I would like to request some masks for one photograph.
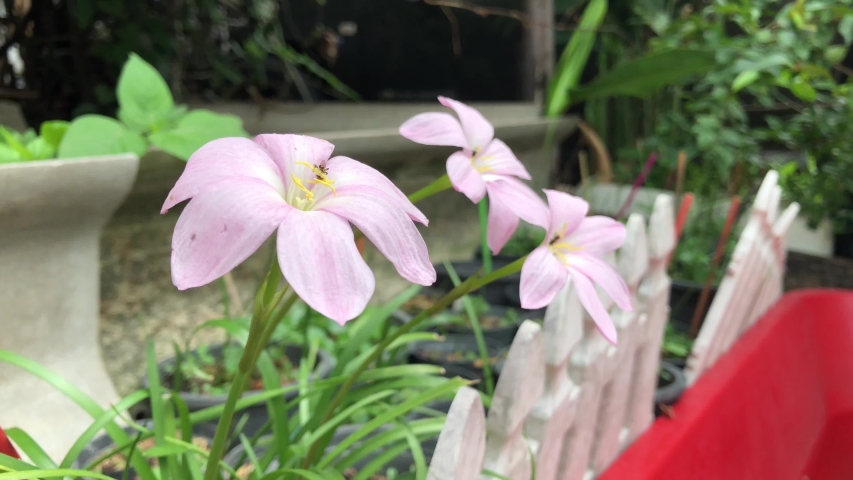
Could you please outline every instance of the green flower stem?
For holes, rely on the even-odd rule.
[[[448,176],[445,174],[428,185],[408,196],[409,201],[415,203],[447,189],[451,188],[451,184]]]
[[[229,433],[235,414],[236,404],[241,397],[251,374],[256,367],[258,358],[268,342],[276,326],[299,297],[294,294],[290,295],[280,308],[275,309],[283,299],[288,287],[277,293],[274,289],[278,286],[279,277],[278,262],[273,262],[273,266],[266,280],[259,289],[248,338],[230,389],[216,430],[205,470],[204,480],[216,480],[219,476],[219,463],[223,456]],[[270,283],[271,278],[276,281]]]
[[[342,385],[326,410],[320,422],[321,425],[328,421],[362,373],[381,356],[383,351],[396,339],[412,330],[425,320],[448,307],[453,301],[494,281],[508,275],[519,272],[527,255],[518,260],[484,276],[480,277],[478,273],[469,278],[431,306],[417,315],[400,327],[392,334],[383,339],[370,356],[363,361],[354,372],[350,374],[348,380]],[[303,468],[310,467],[318,446],[316,440],[310,447],[303,463]]]
[[[492,267],[492,256],[491,251],[488,245],[487,228],[488,230],[488,199],[484,197],[478,204],[479,216],[481,235],[481,252],[482,256],[484,273],[491,273]]]

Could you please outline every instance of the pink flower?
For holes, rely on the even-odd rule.
[[[522,309],[538,309],[548,305],[571,277],[581,303],[591,316],[602,334],[611,343],[616,344],[617,334],[611,319],[598,297],[594,284],[598,284],[623,311],[632,311],[630,294],[626,285],[615,269],[602,260],[600,256],[614,251],[622,245],[626,235],[625,225],[611,218],[599,216],[586,217],[589,206],[583,199],[565,193],[552,190],[545,190],[549,205],[550,214],[545,241],[529,255],[521,270],[520,293]]]
[[[487,193],[489,200],[488,244],[493,253],[498,253],[516,230],[520,218],[530,223],[540,225],[547,221],[547,208],[542,200],[526,185],[517,179],[531,180],[530,174],[505,143],[494,137],[494,128],[478,111],[457,101],[443,97],[438,97],[441,104],[454,110],[460,120],[447,113],[423,113],[409,119],[399,129],[400,135],[420,144],[452,146],[463,148],[450,156],[447,161],[448,176],[455,190],[465,194],[473,203],[479,203]]]
[[[330,157],[334,147],[330,142],[308,136],[265,134],[254,139],[226,138],[209,142],[194,153],[162,208],[162,213],[183,201],[192,198],[177,221],[172,242],[172,282],[181,290],[204,285],[227,273],[253,253],[276,231],[278,259],[284,276],[296,293],[314,309],[341,324],[361,313],[374,292],[375,278],[358,252],[349,222],[356,226],[393,264],[401,276],[414,283],[431,286],[436,277],[426,246],[412,220],[427,224],[426,218],[389,179],[371,167],[346,157]]]

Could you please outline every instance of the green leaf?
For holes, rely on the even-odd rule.
[[[853,15],[845,15],[839,23],[838,30],[842,36],[846,45],[850,45],[853,40]]]
[[[20,161],[22,159],[20,154],[14,149],[4,144],[0,143],[0,163],[8,163]]]
[[[4,141],[6,145],[17,153],[21,159],[26,160],[32,159],[29,151],[21,140],[21,135],[0,125],[0,138]]]
[[[143,456],[147,458],[154,458],[180,455],[186,453],[189,451],[184,445],[165,444],[163,445],[158,445],[144,451]]]
[[[12,428],[5,430],[8,436],[37,467],[45,469],[53,469],[58,468],[56,464],[38,444],[29,435],[19,428]]]
[[[551,117],[561,114],[570,104],[570,92],[576,88],[587,62],[596,38],[598,29],[604,20],[608,7],[608,0],[591,0],[584,10],[578,26],[560,57],[555,73],[550,82],[546,104],[546,114]]]
[[[691,76],[712,71],[716,66],[715,55],[711,51],[687,49],[676,49],[648,55],[621,63],[589,84],[573,92],[572,104],[595,98],[618,96],[630,96],[644,98],[651,96],[663,87],[680,83]]]
[[[816,90],[801,76],[797,76],[791,82],[790,89],[793,94],[800,99],[809,102],[816,100]]]
[[[37,138],[28,143],[26,146],[31,156],[31,160],[41,160],[54,158],[56,154],[55,148],[51,145],[42,137],[37,137]]]
[[[186,161],[198,149],[205,144],[216,139],[226,137],[244,137],[249,136],[242,127],[242,120],[237,116],[216,113],[205,110],[194,110],[182,117],[174,129],[151,133],[150,138],[152,144],[167,152]]]
[[[70,125],[70,122],[58,120],[56,121],[47,121],[42,123],[40,127],[40,136],[50,145],[55,149],[58,149],[65,134]]]
[[[732,91],[737,92],[748,86],[756,81],[760,78],[760,72],[753,70],[749,70],[741,72],[737,75],[732,83]]]
[[[164,126],[167,119],[174,108],[174,102],[169,88],[165,81],[155,68],[136,54],[131,53],[120,74],[117,89],[117,96],[120,112],[120,116],[129,126],[146,130],[155,130]]]
[[[58,469],[56,470],[32,470],[8,472],[0,474],[0,480],[16,480],[35,479],[55,477],[90,478],[102,480],[115,480],[111,477],[97,473],[84,470],[68,469]]]
[[[129,131],[126,127],[117,121],[108,117],[93,114],[80,116],[70,124],[60,145],[58,153],[58,158],[72,158],[123,153],[134,153],[141,157],[147,149],[145,139],[137,133]]]
[[[847,49],[845,46],[835,45],[827,48],[824,52],[824,57],[831,65],[835,65],[843,61],[847,53]]]

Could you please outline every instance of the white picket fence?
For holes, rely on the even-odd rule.
[[[777,172],[771,170],[765,177],[754,202],[746,225],[738,241],[725,275],[721,282],[690,355],[686,371],[688,385],[692,384],[729,349],[745,330],[749,328],[782,295],[786,256],[785,242],[788,230],[796,218],[800,208],[797,203],[790,204],[777,218],[781,194]]]
[[[615,261],[633,296],[634,312],[610,309],[619,333],[619,346],[608,345],[583,310],[570,283],[549,307],[542,326],[525,320],[513,342],[486,418],[479,393],[467,386],[459,391],[453,402],[432,459],[427,480],[479,480],[484,469],[514,480],[532,479],[531,453],[535,460],[536,480],[584,480],[594,478],[651,425],[660,349],[669,313],[670,278],[666,274],[666,261],[675,245],[672,199],[667,194],[657,197],[647,230],[641,214],[632,214],[627,222],[627,239]],[[777,218],[780,195],[777,172],[770,172],[765,178],[750,212],[750,217],[693,350],[689,363],[690,381],[695,380],[781,295],[785,256],[784,236],[800,208],[794,203]]]

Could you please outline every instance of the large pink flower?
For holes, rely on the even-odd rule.
[[[448,176],[455,190],[464,194],[474,203],[481,201],[485,195],[489,194],[488,244],[493,253],[498,253],[516,230],[520,218],[530,223],[540,225],[547,220],[547,209],[544,203],[530,188],[517,179],[531,180],[530,174],[505,143],[494,137],[494,128],[476,109],[449,98],[438,97],[441,104],[454,110],[460,120],[447,113],[425,113],[417,115],[406,121],[399,129],[400,135],[420,144],[452,146],[463,148],[450,156],[447,161]]]
[[[335,146],[323,140],[305,136],[265,134],[254,139],[226,138],[209,142],[191,156],[184,171],[162,207],[162,214],[179,203],[192,198],[178,220],[172,240],[172,276],[174,284],[181,290],[204,285],[227,273],[253,253],[277,230],[277,253],[283,274],[296,293],[315,310],[342,324],[361,313],[374,292],[375,278],[356,248],[350,222],[354,225],[393,263],[400,275],[414,283],[430,286],[437,278],[425,244],[412,220],[427,224],[426,218],[389,179],[371,167],[346,157],[329,158]]]
[[[548,305],[571,277],[581,303],[594,320],[599,330],[608,341],[615,344],[617,340],[617,333],[610,317],[597,294],[594,284],[598,284],[622,310],[632,311],[630,294],[626,285],[615,269],[601,259],[602,255],[615,251],[624,243],[626,232],[624,225],[611,218],[599,216],[586,217],[589,206],[583,199],[565,193],[552,190],[545,190],[549,205],[550,214],[545,241],[529,255],[522,268],[520,286],[521,306],[526,309],[537,309]]]

